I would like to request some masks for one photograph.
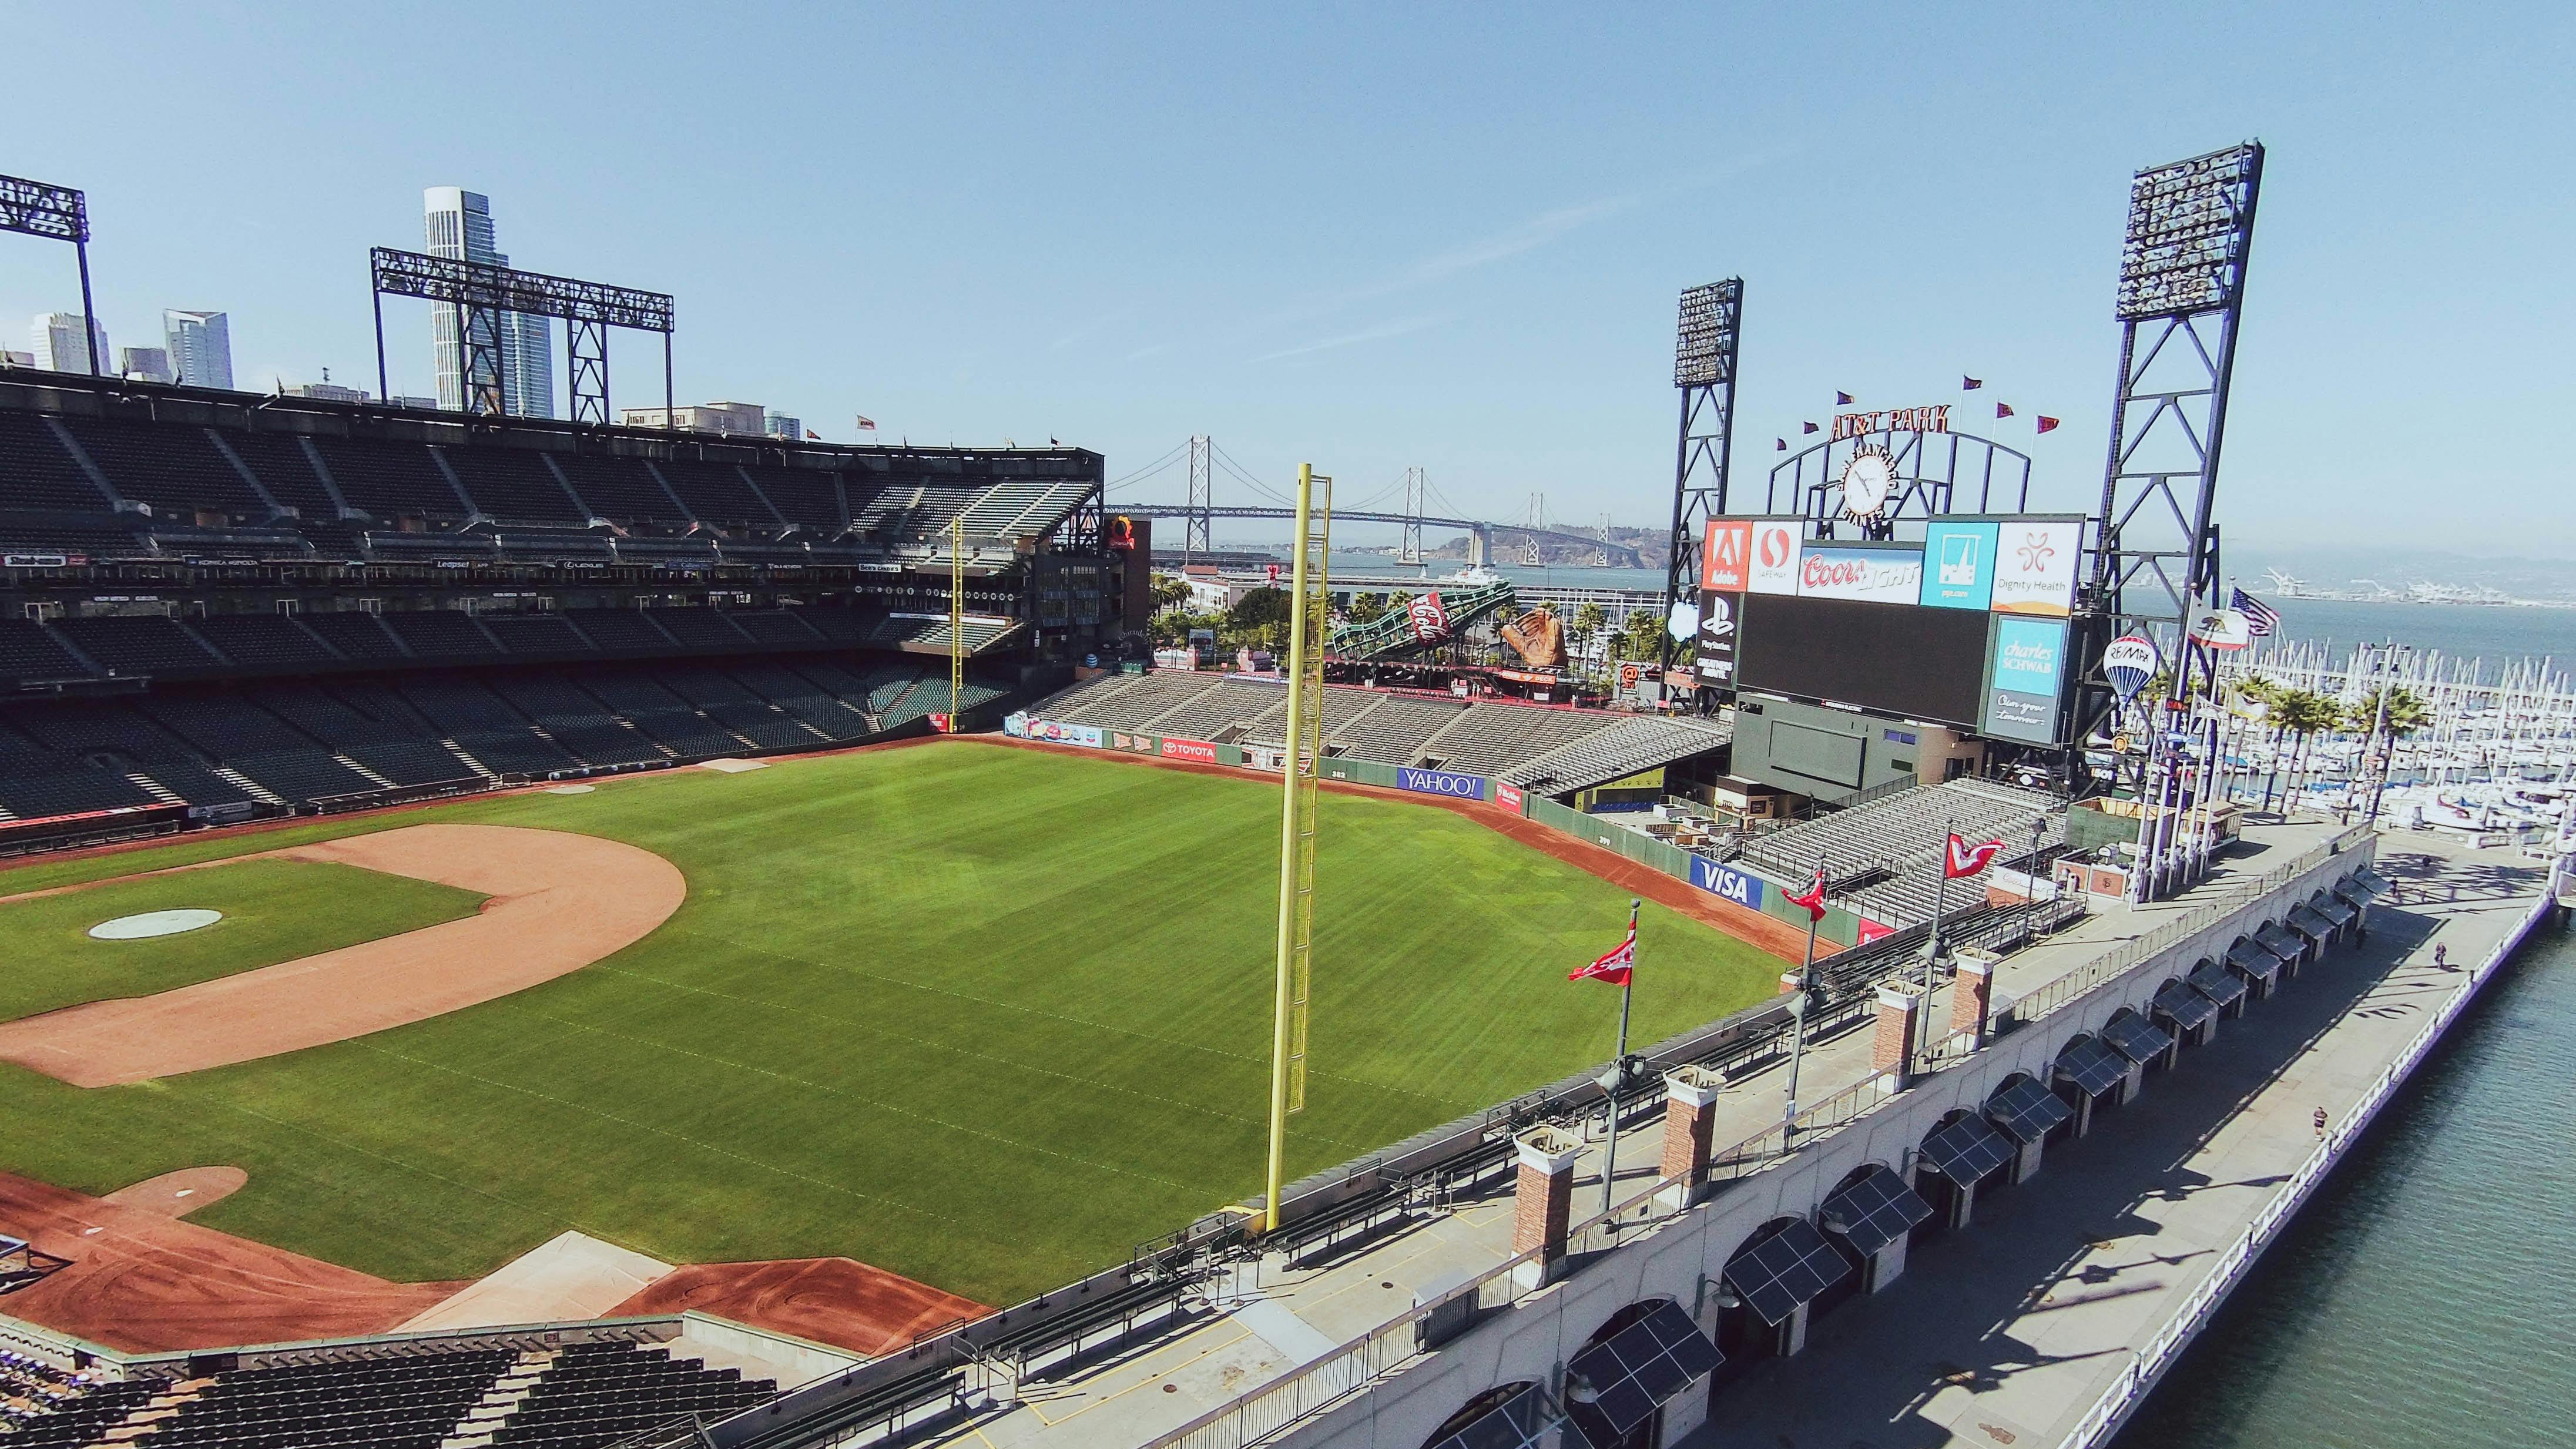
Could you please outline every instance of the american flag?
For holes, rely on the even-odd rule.
[[[2247,620],[2249,636],[2264,637],[2274,633],[2281,621],[2277,612],[2260,600],[2238,588],[2231,587],[2230,608],[2243,614]]]

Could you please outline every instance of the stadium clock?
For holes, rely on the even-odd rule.
[[[1866,445],[1855,449],[1847,460],[1840,477],[1844,515],[1856,520],[1869,521],[1883,517],[1894,492],[1896,479],[1892,455],[1885,447]]]

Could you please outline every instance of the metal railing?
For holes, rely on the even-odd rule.
[[[2545,895],[2375,1079],[2357,1103],[2294,1171],[2167,1322],[2136,1354],[2061,1442],[2060,1449],[2093,1449],[2109,1440],[2206,1323],[2287,1220],[2292,1217],[2488,980],[2514,952],[2550,906]]]

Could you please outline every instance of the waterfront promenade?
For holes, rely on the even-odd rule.
[[[1686,1449],[1741,1445],[1890,1449],[2057,1446],[2114,1428],[2119,1400],[2147,1387],[2133,1382],[2139,1351],[2169,1332],[2188,1332],[2220,1269],[2233,1267],[2250,1224],[2284,1210],[2324,1148],[2313,1115],[2322,1108],[2333,1136],[2344,1136],[2358,1108],[2446,1002],[2471,990],[2472,973],[2527,919],[2547,880],[2541,864],[2503,852],[2470,850],[2424,835],[2384,839],[2378,867],[2399,889],[2373,909],[2371,935],[2358,949],[2337,948],[2198,1050],[2082,1138],[2050,1147],[2045,1171],[1979,1205],[1975,1227],[1920,1244],[1895,1286],[1818,1318],[1800,1356],[1770,1360],[1721,1391]],[[2447,968],[2434,965],[2435,946],[2446,947]]]

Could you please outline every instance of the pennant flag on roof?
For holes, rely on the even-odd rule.
[[[1804,421],[1802,424],[1802,433],[1811,435],[1819,430],[1819,425],[1811,421]]]
[[[2038,415],[2036,430],[2039,434],[2049,433],[2060,425],[2060,419],[2044,415]]]
[[[1854,401],[1854,396],[1846,392],[1837,390],[1836,396],[1837,406],[1850,406]]]
[[[1786,451],[1787,445],[1784,437],[1775,438],[1775,451]]]
[[[1976,390],[1982,388],[1983,384],[1981,379],[1963,375],[1961,386],[1963,390]]]
[[[1998,402],[1996,406],[1995,415],[1998,420],[2015,416],[2014,411],[2009,404]]]

